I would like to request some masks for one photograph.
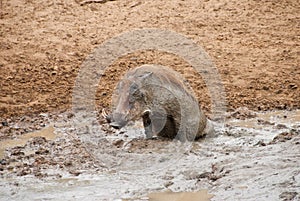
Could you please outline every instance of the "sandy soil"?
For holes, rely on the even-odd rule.
[[[71,107],[72,91],[76,77],[82,62],[90,54],[93,49],[106,40],[120,33],[136,28],[156,28],[172,30],[187,36],[205,49],[215,63],[222,77],[226,90],[229,109],[245,106],[254,110],[300,108],[299,27],[299,4],[295,1],[266,2],[254,1],[176,1],[168,2],[152,1],[146,2],[133,0],[121,1],[108,1],[104,3],[92,3],[81,6],[79,1],[3,1],[1,10],[0,47],[0,113],[2,117],[6,117],[60,110],[64,110]],[[182,70],[187,64],[172,55],[153,51],[137,53],[130,55],[115,62],[105,81],[106,86],[100,86],[99,92],[96,98],[99,108],[106,107],[110,104],[111,89],[126,69],[150,62],[163,64],[181,71],[192,84],[204,108],[209,109],[209,96],[201,94],[205,85],[201,84],[201,77]],[[133,56],[136,60],[129,60]]]

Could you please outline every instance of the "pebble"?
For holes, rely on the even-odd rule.
[[[3,121],[1,122],[2,126],[8,126],[8,122],[7,121]]]
[[[169,181],[167,182],[163,185],[167,188],[175,183],[171,181]]]

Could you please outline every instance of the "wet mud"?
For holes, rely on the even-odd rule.
[[[146,139],[141,122],[136,124],[130,125],[121,130],[113,130],[103,123],[100,131],[105,137],[100,137],[95,147],[95,136],[90,136],[89,140],[82,137],[81,133],[74,129],[74,116],[67,112],[47,121],[51,122],[42,130],[25,134],[21,137],[7,140],[1,159],[0,170],[0,200],[24,200],[24,198],[42,200],[81,199],[86,196],[90,199],[111,200],[166,200],[171,199],[202,200],[229,200],[233,199],[250,200],[299,200],[300,192],[299,186],[300,176],[299,164],[300,158],[300,127],[299,110],[289,111],[276,111],[264,113],[255,112],[245,108],[241,108],[228,114],[224,124],[214,122],[218,135],[213,137],[207,137],[201,140],[189,144],[167,139]]]

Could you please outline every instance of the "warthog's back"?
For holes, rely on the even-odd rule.
[[[178,89],[184,92],[188,95],[193,96],[192,93],[191,89],[187,86],[187,84],[184,80],[180,74],[171,69],[164,66],[156,65],[141,65],[143,66],[134,69],[130,71],[126,74],[126,78],[132,80],[137,80],[147,74],[151,73],[152,74],[151,78],[149,75],[148,79],[143,80],[144,82],[143,84],[155,85],[159,85],[167,87],[173,87],[174,89]]]

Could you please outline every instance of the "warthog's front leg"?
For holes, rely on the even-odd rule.
[[[146,137],[148,138],[152,138],[154,135],[162,137],[166,137],[173,138],[175,133],[175,129],[174,120],[166,115],[167,114],[160,111],[164,111],[163,110],[159,111],[160,112],[154,111],[146,110],[143,114],[142,119],[143,117],[143,121]]]
[[[152,126],[150,116],[150,110],[146,110],[146,112],[145,110],[142,116],[143,121],[143,125],[144,127],[146,138],[148,138],[149,139],[153,137]]]
[[[143,123],[145,131],[145,134],[147,138],[153,138],[153,136],[158,136],[158,135],[162,130],[165,124],[165,121],[162,121],[166,118],[164,116],[157,112],[149,110],[145,110],[142,117],[143,119]]]

